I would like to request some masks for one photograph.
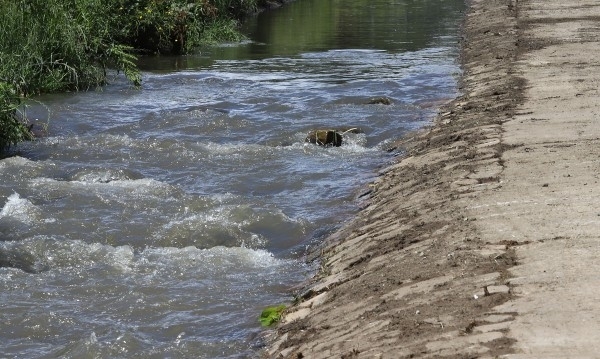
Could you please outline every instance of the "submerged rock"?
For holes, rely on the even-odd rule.
[[[369,104],[374,104],[391,105],[392,103],[391,99],[387,97],[374,97],[376,98],[372,98],[366,103]]]

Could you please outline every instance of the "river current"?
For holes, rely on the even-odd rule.
[[[307,251],[358,211],[358,196],[394,154],[386,151],[392,141],[429,123],[441,104],[457,95],[458,30],[464,5],[462,0],[298,0],[275,11],[263,13],[245,25],[248,41],[206,49],[193,56],[143,58],[144,80],[142,90],[133,89],[117,74],[107,87],[86,92],[42,96],[29,104],[27,115],[46,127],[44,138],[17,146],[0,164],[0,358],[237,358],[252,356],[258,348],[261,329],[258,318],[263,307],[292,301],[290,289],[315,272],[304,260]],[[342,147],[323,148],[303,142],[310,129],[358,127],[363,133],[345,135]],[[370,103],[373,98],[388,98],[392,104]]]

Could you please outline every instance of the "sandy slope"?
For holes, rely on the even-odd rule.
[[[463,95],[442,110],[432,128],[401,143],[408,155],[384,171],[373,186],[369,205],[350,223],[332,237],[322,252],[322,272],[300,294],[302,301],[289,311],[283,323],[274,331],[265,357],[306,358],[498,357],[515,358],[545,358],[596,357],[600,351],[600,213],[600,102],[598,98],[600,75],[600,3],[594,0],[473,0],[465,21],[463,48]]]

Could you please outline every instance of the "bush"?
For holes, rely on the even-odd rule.
[[[23,120],[19,118],[19,114],[18,109],[21,103],[20,98],[15,94],[13,89],[9,84],[0,82],[0,149],[7,148],[20,142],[33,139],[31,133]]]
[[[107,68],[113,68],[123,72],[134,85],[139,86],[142,80],[132,50],[150,53],[166,53],[179,54],[188,53],[204,43],[211,42],[239,40],[240,34],[235,30],[238,20],[246,14],[256,10],[256,0],[19,0],[0,0],[0,125],[0,151],[11,145],[31,137],[17,111],[23,97],[41,93],[84,90],[106,84]]]
[[[154,0],[121,0],[117,12],[118,23],[126,25],[121,29],[119,40],[138,49],[153,53],[159,53],[182,54],[191,52],[202,44],[223,41],[235,41],[240,39],[240,33],[235,31],[239,20],[249,13],[256,11],[256,0],[188,0],[184,1]]]

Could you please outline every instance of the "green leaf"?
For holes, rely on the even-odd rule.
[[[259,319],[262,326],[269,326],[279,321],[283,312],[287,307],[284,305],[279,305],[277,306],[272,306],[268,307],[263,310]]]
[[[133,85],[137,87],[141,86],[142,79],[141,74],[135,62],[138,58],[130,52],[134,49],[132,47],[120,44],[111,44],[108,50],[108,54],[112,61],[117,65],[118,69],[123,71],[128,80],[133,83]]]

